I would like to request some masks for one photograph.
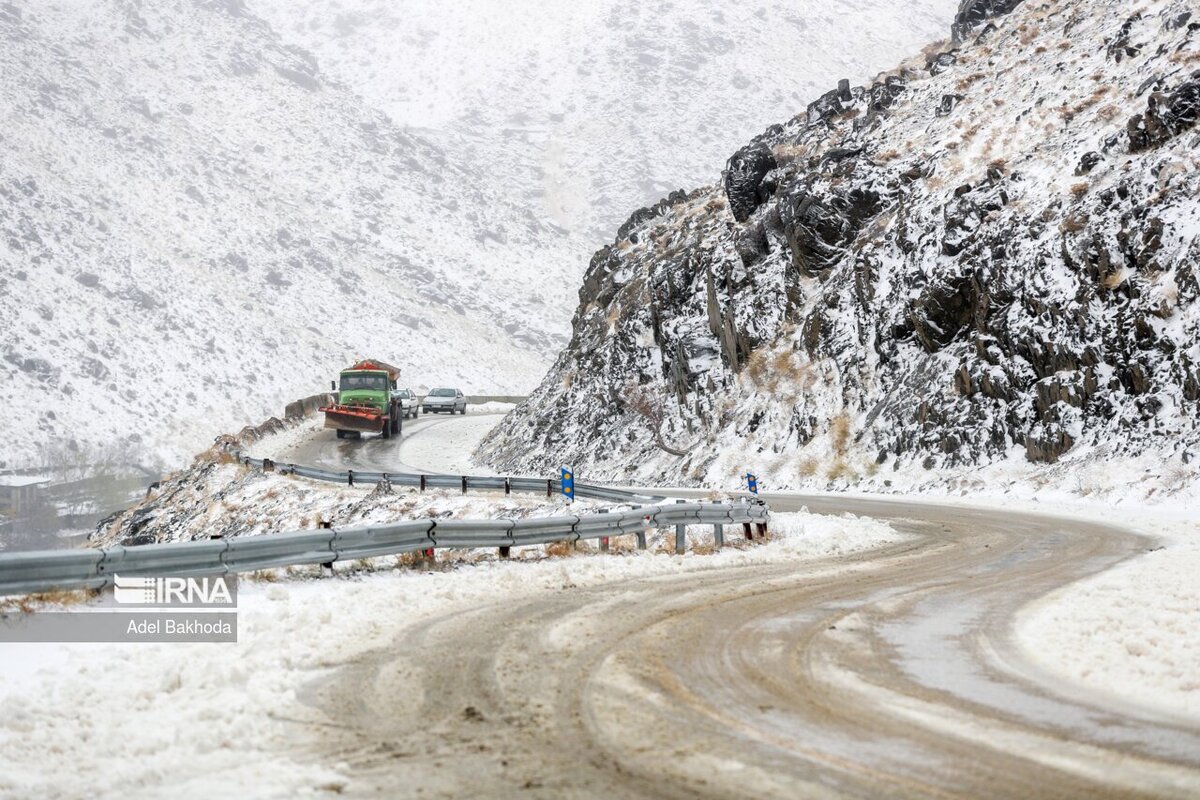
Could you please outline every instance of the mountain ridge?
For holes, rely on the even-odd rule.
[[[784,485],[843,484],[905,471],[975,467],[1017,458],[1033,464],[1151,452],[1186,471],[1197,442],[1196,256],[1200,251],[1196,177],[1197,24],[1184,2],[1154,2],[1132,16],[1121,2],[1082,0],[1050,6],[969,0],[959,9],[958,45],[905,63],[867,87],[843,81],[786,123],[773,126],[729,158],[722,184],[680,194],[631,218],[614,243],[596,252],[584,282],[571,341],[540,388],[485,441],[479,453],[496,468],[537,472],[566,462],[601,478],[725,483],[750,464],[765,463]]]

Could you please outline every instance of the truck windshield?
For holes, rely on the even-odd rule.
[[[341,374],[340,391],[357,390],[372,390],[385,391],[388,387],[388,381],[386,375],[380,374],[356,373]]]
[[[438,388],[433,390],[430,394],[433,396],[441,397],[448,396],[452,397],[455,396],[455,390],[446,388]]]

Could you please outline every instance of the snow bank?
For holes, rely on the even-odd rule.
[[[903,538],[883,523],[853,518],[781,513],[772,519],[773,539],[760,546],[731,547],[712,555],[665,556],[654,551],[503,562],[489,560],[440,572],[357,573],[332,579],[241,584],[237,645],[0,645],[0,798],[86,795],[98,797],[169,794],[180,798],[234,795],[241,797],[302,796],[346,787],[349,767],[334,769],[303,754],[303,736],[313,713],[296,698],[305,684],[373,648],[385,647],[405,628],[477,603],[501,603],[532,595],[640,577],[698,572],[733,566],[810,560],[850,553]]]
[[[1187,718],[1193,724],[1200,720],[1200,569],[1200,537],[1194,523],[1157,521],[1148,533],[1166,534],[1163,543],[1148,553],[1093,578],[1066,587],[1027,609],[1016,625],[1016,641],[1033,662],[1072,681],[1172,716]]]
[[[255,458],[276,458],[278,454],[290,451],[306,443],[324,430],[324,416],[318,413],[276,433],[267,435],[255,441],[245,448],[245,454]]]

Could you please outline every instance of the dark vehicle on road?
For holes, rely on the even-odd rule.
[[[466,414],[466,399],[461,390],[450,388],[437,388],[430,391],[425,397],[422,404],[423,413],[449,412],[462,414]]]

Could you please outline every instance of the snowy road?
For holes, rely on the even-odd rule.
[[[1146,540],[1122,528],[1052,515],[878,499],[781,494],[768,497],[776,511],[848,512],[889,521],[917,538],[822,567],[758,566],[621,582],[488,605],[406,629],[395,642],[306,687],[300,697],[329,718],[319,752],[331,763],[347,762],[357,776],[352,793],[390,796],[398,786],[432,795],[635,796],[1064,797],[1195,796],[1200,792],[1200,729],[1185,718],[1165,716],[1070,685],[1028,663],[1014,642],[1013,621],[1021,609],[1063,585],[1105,570],[1148,548]],[[323,466],[450,471],[469,468],[457,442],[473,440],[495,417],[423,418],[406,426],[404,439],[343,442],[321,433],[292,450],[287,458]]]
[[[402,785],[408,793],[462,795],[775,796],[1195,796],[1200,790],[1200,730],[1186,720],[1166,717],[1070,686],[1026,663],[1013,642],[1012,622],[1021,608],[1067,583],[1100,572],[1147,548],[1146,540],[1117,527],[1048,515],[849,497],[778,495],[770,498],[774,509],[855,514],[885,519],[918,538],[826,568],[738,567],[697,575],[641,579],[481,607],[405,630],[400,639],[307,688],[301,698],[329,716],[323,756],[353,766],[357,794],[389,795]],[[451,438],[494,419],[424,418],[408,426],[401,442],[310,439],[288,457],[325,466],[450,471]]]
[[[424,415],[405,421],[400,438],[384,439],[378,436],[366,435],[361,439],[337,439],[333,430],[320,429],[291,448],[274,456],[280,461],[336,470],[354,469],[409,473],[490,474],[487,470],[469,463],[469,454],[475,443],[503,417],[502,413],[487,411],[469,411],[466,416],[446,415]]]

